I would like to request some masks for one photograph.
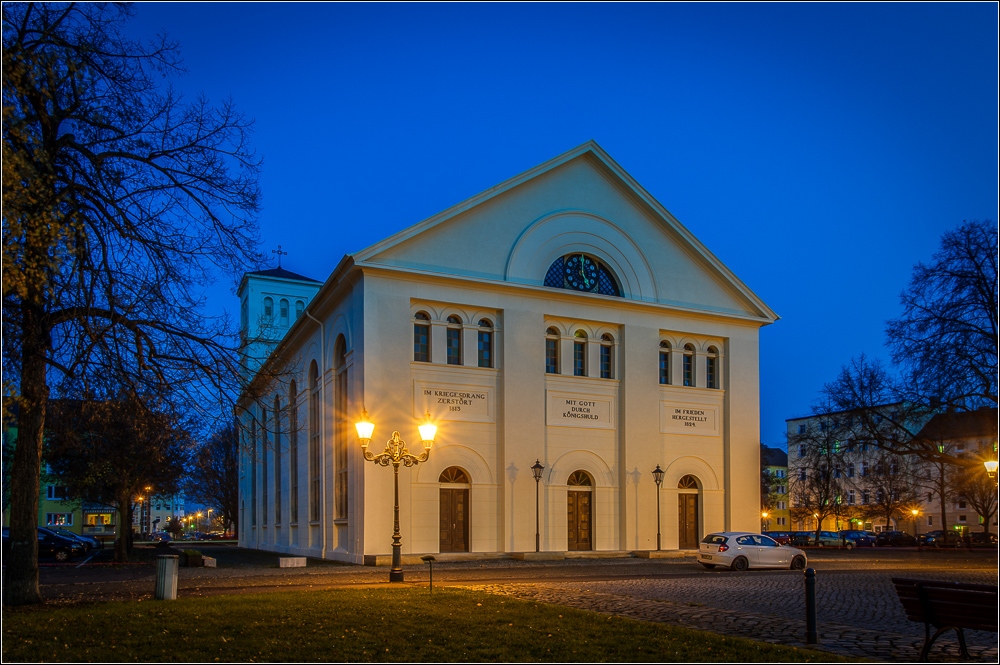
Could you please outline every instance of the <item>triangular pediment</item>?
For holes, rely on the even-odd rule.
[[[779,317],[592,140],[351,256],[356,265],[509,283],[544,289],[545,274],[555,258],[579,251],[599,257],[616,275],[624,299],[772,322]]]

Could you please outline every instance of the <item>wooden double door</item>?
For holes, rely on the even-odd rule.
[[[440,488],[440,552],[469,552],[469,488]]]
[[[698,520],[698,495],[694,493],[678,494],[678,516],[679,538],[679,549],[698,549],[699,545]]]
[[[583,491],[569,490],[567,494],[568,540],[567,549],[571,551],[593,550],[592,534],[592,499],[593,493],[589,491]]]

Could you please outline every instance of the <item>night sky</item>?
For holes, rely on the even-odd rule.
[[[188,74],[174,83],[190,100],[200,92],[217,101],[229,96],[255,121],[255,147],[264,159],[261,231],[264,251],[283,246],[283,267],[324,281],[344,254],[357,251],[590,139],[596,141],[783,318],[761,331],[761,436],[764,443],[784,445],[784,419],[807,414],[820,389],[851,357],[862,352],[884,358],[884,321],[899,314],[898,298],[916,262],[930,260],[942,233],[968,219],[997,219],[997,4],[475,4],[174,4],[139,4],[129,30],[135,37],[164,31],[179,42]],[[239,311],[228,282],[209,290],[209,310]]]

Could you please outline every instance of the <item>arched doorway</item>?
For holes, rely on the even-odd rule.
[[[464,470],[455,466],[444,469],[439,478],[440,491],[440,552],[469,552],[469,496],[471,484],[468,476]]]
[[[567,549],[571,551],[593,550],[592,527],[593,479],[585,471],[576,471],[569,475],[567,497],[568,537]]]
[[[699,519],[698,492],[699,487],[697,479],[691,475],[684,475],[678,483],[678,513],[679,549],[697,549],[699,545],[699,534],[698,523]]]

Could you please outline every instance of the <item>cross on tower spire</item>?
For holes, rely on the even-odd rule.
[[[276,250],[271,250],[271,254],[276,254],[278,258],[278,267],[281,268],[281,255],[286,255],[289,253],[286,251],[282,251],[282,246],[279,244]]]

